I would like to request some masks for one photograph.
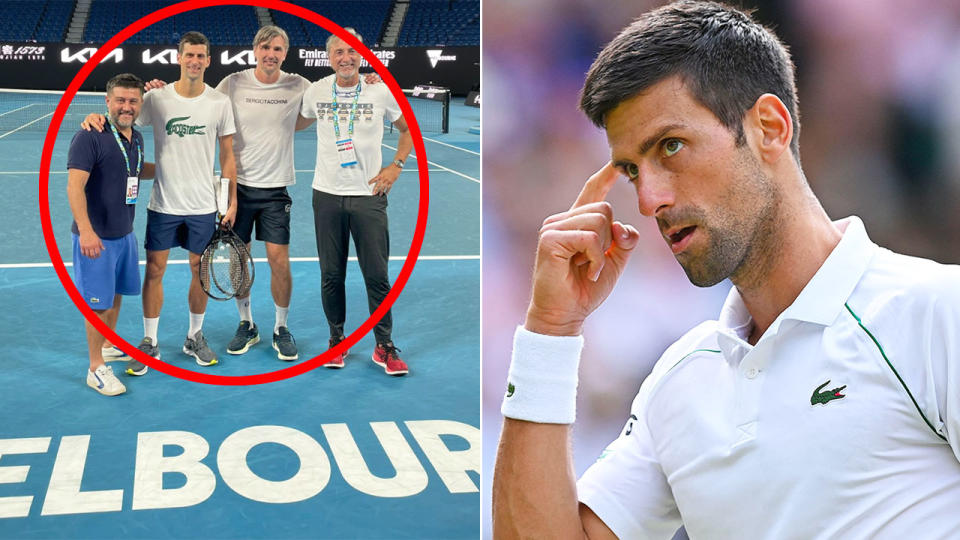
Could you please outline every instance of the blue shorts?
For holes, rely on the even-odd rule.
[[[217,228],[216,213],[186,216],[171,215],[148,210],[146,232],[145,249],[149,251],[161,251],[170,249],[174,247],[182,247],[193,253],[198,255],[202,254]]]
[[[135,234],[132,232],[123,237],[115,239],[101,239],[104,249],[97,258],[88,258],[81,253],[78,234],[72,234],[74,279],[76,287],[90,308],[94,310],[106,310],[112,308],[115,295],[139,295],[141,290],[138,262],[138,251]]]

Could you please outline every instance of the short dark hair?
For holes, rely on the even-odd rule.
[[[130,88],[134,88],[140,90],[141,96],[143,93],[144,85],[144,81],[137,76],[131,73],[121,73],[111,78],[106,85],[106,91],[109,95],[115,87]]]
[[[203,34],[197,31],[188,31],[182,35],[178,45],[178,53],[182,54],[185,44],[198,45],[205,45],[208,57],[210,53],[210,43],[207,37]]]
[[[794,131],[791,150],[798,161],[800,124],[793,63],[787,47],[768,29],[752,20],[750,14],[720,3],[686,0],[664,6],[644,14],[626,28],[601,51],[589,70],[581,93],[580,108],[597,127],[605,127],[605,116],[619,104],[666,78],[679,75],[697,100],[708,109],[734,134],[738,145],[746,143],[742,123],[744,114],[764,92],[776,95],[791,114]]]

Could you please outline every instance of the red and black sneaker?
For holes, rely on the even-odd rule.
[[[339,369],[344,367],[345,363],[345,359],[348,354],[349,350],[344,350],[341,354],[334,357],[323,364],[323,367],[334,369]],[[337,345],[344,339],[344,336],[331,337],[329,341],[329,349],[333,349]]]
[[[392,342],[384,344],[377,344],[372,357],[373,361],[382,367],[388,375],[395,376],[400,376],[408,373],[408,367],[403,360],[401,360],[397,354],[400,350],[394,346]]]

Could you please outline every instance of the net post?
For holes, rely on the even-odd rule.
[[[450,109],[451,93],[448,89],[444,94],[443,104],[442,111],[442,133],[449,133],[449,115]]]

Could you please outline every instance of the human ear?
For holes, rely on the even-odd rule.
[[[782,101],[776,96],[772,94],[762,94],[747,113],[745,130],[755,135],[754,143],[760,156],[765,162],[772,163],[777,161],[783,153],[789,149],[793,136],[793,125],[791,115]]]

